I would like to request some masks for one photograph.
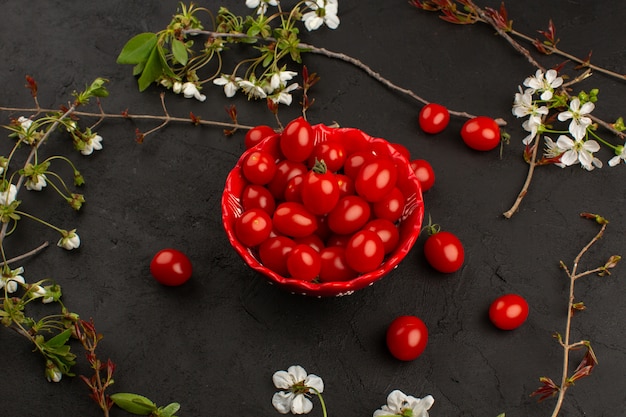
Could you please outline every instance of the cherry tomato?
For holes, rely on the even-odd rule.
[[[345,255],[348,266],[357,272],[364,273],[370,272],[378,268],[382,262],[385,254],[384,245],[381,239],[376,232],[369,230],[360,230],[354,233],[348,242],[345,248]]]
[[[391,143],[391,146],[399,153],[404,156],[407,161],[411,160],[410,159],[410,151],[403,145],[399,143]]]
[[[152,259],[150,265],[150,270],[151,274],[156,281],[167,286],[178,286],[188,281],[192,274],[192,265],[188,257],[182,252],[175,249],[167,248],[156,253]]]
[[[269,183],[272,179],[276,171],[276,163],[273,156],[269,153],[265,151],[258,150],[249,154],[243,162],[241,167],[243,175],[250,183],[262,185]]]
[[[461,133],[461,137],[468,147],[481,151],[488,151],[494,149],[499,145],[501,136],[500,133],[500,128],[494,119],[484,116],[479,116],[469,120],[462,126]]]
[[[421,187],[421,191],[426,191],[434,185],[435,181],[435,174],[433,169],[430,163],[423,159],[417,159],[412,161],[411,161],[410,165],[414,172]]]
[[[419,124],[423,131],[430,134],[434,134],[439,133],[445,129],[449,123],[450,117],[448,109],[444,106],[434,103],[429,103],[422,108],[419,114]]]
[[[344,247],[344,249],[352,236],[351,234],[331,234],[326,241],[326,247],[330,247],[334,246],[339,247]]]
[[[284,193],[289,180],[299,175],[305,175],[308,171],[307,166],[300,162],[295,162],[287,160],[278,161],[276,168],[276,172],[273,178],[267,185],[267,187],[275,198],[278,200],[284,199]]]
[[[355,190],[354,183],[353,179],[346,175],[337,173],[335,176],[339,189],[340,193],[340,198],[349,195],[355,194]]]
[[[268,189],[261,185],[249,184],[244,189],[242,193],[241,200],[242,207],[244,211],[254,208],[258,208],[262,209],[271,215],[274,211],[276,206],[276,203],[274,198]]]
[[[287,257],[294,248],[295,248],[296,244],[293,240],[285,236],[276,236],[274,237],[270,237],[259,245],[258,251],[261,262],[264,266],[282,276],[288,276],[289,274],[287,267]]]
[[[391,354],[396,358],[403,361],[410,361],[415,359],[421,355],[427,346],[428,338],[428,331],[426,326],[422,320],[414,316],[406,315],[398,317],[392,321],[387,330],[386,337],[386,344]]]
[[[254,208],[243,212],[240,217],[237,218],[235,224],[235,233],[239,241],[244,245],[248,247],[255,247],[267,239],[272,231],[272,221],[269,214],[260,208]]]
[[[308,161],[308,165],[310,168],[314,167],[316,161],[324,161],[328,171],[333,172],[339,171],[343,166],[347,156],[345,148],[341,142],[336,140],[328,140],[319,143],[315,146],[311,155]]]
[[[345,248],[336,246],[323,248],[320,253],[321,265],[319,276],[319,280],[323,282],[349,281],[359,274],[348,266],[345,256]]]
[[[311,281],[319,275],[321,267],[321,263],[320,254],[314,249],[308,245],[304,244],[299,244],[291,251],[287,258],[287,268],[292,278],[307,281]]]
[[[312,234],[307,236],[294,238],[294,241],[298,244],[305,244],[313,248],[319,253],[325,246],[324,241],[316,234]]]
[[[524,298],[516,294],[505,294],[495,299],[492,303],[489,309],[489,317],[493,324],[498,328],[504,330],[512,330],[522,325],[526,320],[529,313],[529,308],[528,304]]]
[[[371,210],[370,205],[362,198],[356,195],[352,195],[341,198],[333,210],[327,216],[328,227],[333,232],[339,234],[350,234],[355,232],[364,226],[370,218]]]
[[[369,230],[374,232],[378,235],[382,242],[384,247],[384,253],[387,254],[392,252],[396,247],[399,241],[399,231],[395,224],[388,220],[383,218],[377,218],[369,222],[364,226],[363,230]]]
[[[460,269],[464,261],[464,248],[461,242],[456,235],[446,231],[440,231],[429,236],[424,245],[424,250],[425,256],[429,264],[435,269],[443,273],[451,273]]]
[[[244,143],[246,149],[249,149],[268,137],[275,135],[276,133],[272,127],[263,125],[259,125],[251,129],[246,133]]]
[[[302,204],[295,202],[283,202],[278,205],[272,217],[273,225],[278,232],[287,236],[294,237],[303,237],[314,233],[317,228],[317,220],[316,216],[309,212]]]
[[[366,162],[373,160],[376,157],[371,151],[357,151],[348,155],[344,164],[343,170],[345,175],[353,179],[355,179],[361,168]]]
[[[334,208],[338,201],[340,196],[340,189],[334,174],[326,170],[325,165],[320,163],[305,175],[303,182],[300,188],[302,201],[305,207],[314,214],[319,215],[327,214]]]
[[[285,188],[283,197],[285,201],[302,202],[301,191],[301,186],[304,181],[304,175],[297,175],[289,180]]]
[[[311,126],[303,117],[299,117],[299,118],[292,120],[285,128],[281,134],[280,142],[279,142],[281,153],[289,160],[297,162],[302,162],[307,160],[313,151],[315,138],[315,134]]]
[[[395,187],[397,179],[397,169],[392,159],[380,157],[365,163],[361,168],[355,179],[355,186],[356,192],[370,202],[375,202],[380,200]]]
[[[402,192],[399,188],[395,187],[380,200],[372,204],[372,209],[375,217],[386,219],[392,222],[396,222],[403,215],[405,204],[405,198]]]

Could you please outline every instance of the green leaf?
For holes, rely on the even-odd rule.
[[[67,329],[45,342],[45,346],[52,349],[57,349],[64,345],[69,339],[71,337],[72,331],[71,329]]]
[[[117,64],[138,64],[147,61],[149,58],[153,49],[157,43],[157,36],[155,33],[148,32],[142,33],[135,36],[128,41],[123,48],[117,59]]]
[[[144,68],[138,80],[139,90],[144,91],[148,87],[162,75],[164,70],[163,66],[163,62],[160,55],[159,50],[160,49],[158,45],[155,45],[152,49],[150,55],[147,60]]]
[[[180,409],[180,405],[181,404],[173,402],[175,403],[171,403],[166,406],[159,409],[158,415],[161,417],[175,417],[174,414],[175,413]]]
[[[172,52],[175,60],[183,66],[187,64],[188,60],[188,55],[187,50],[185,44],[181,41],[177,39],[172,39]]]
[[[152,401],[145,397],[137,394],[129,393],[116,393],[111,395],[110,396],[111,400],[119,407],[130,413],[138,415],[149,415],[156,411],[157,407]]]

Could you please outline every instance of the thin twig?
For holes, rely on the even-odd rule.
[[[40,252],[44,249],[49,246],[49,242],[45,240],[42,244],[35,248],[27,252],[9,259],[4,262],[5,265],[9,265],[9,264],[17,262],[29,257],[33,256]]]
[[[526,195],[530,186],[537,163],[536,162],[539,145],[540,144],[536,143],[533,148],[531,159],[529,163],[529,167],[526,179],[514,203],[510,209],[503,213],[505,218],[511,218],[518,209],[523,199]]]

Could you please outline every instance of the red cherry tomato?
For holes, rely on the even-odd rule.
[[[292,237],[303,237],[314,233],[317,228],[317,218],[301,204],[296,202],[283,202],[277,206],[272,218],[274,228],[280,233]]]
[[[353,179],[348,176],[344,174],[335,174],[335,178],[337,182],[339,188],[340,194],[340,198],[349,195],[355,194],[355,190],[354,183]]]
[[[380,200],[395,187],[397,179],[397,169],[393,160],[386,158],[378,158],[365,163],[361,168],[355,179],[355,186],[356,192],[370,202],[375,202]]]
[[[516,294],[506,294],[495,299],[492,303],[489,310],[489,317],[493,324],[498,328],[504,330],[512,330],[517,328],[525,322],[529,313],[529,308],[528,304],[524,298]]]
[[[410,151],[403,145],[399,143],[391,143],[391,146],[398,152],[406,158],[408,162],[410,159]]]
[[[314,214],[321,215],[329,213],[335,206],[339,200],[340,194],[340,189],[334,174],[326,170],[324,165],[320,163],[305,175],[302,183],[300,189],[302,201],[305,207]]]
[[[260,208],[254,208],[243,212],[240,217],[237,218],[235,224],[235,233],[239,241],[244,245],[248,247],[255,247],[267,239],[272,231],[272,221],[269,214]]]
[[[297,162],[302,162],[307,160],[310,156],[314,148],[315,134],[311,126],[303,117],[299,117],[299,118],[292,120],[285,128],[281,134],[280,142],[279,143],[281,152],[289,160]]]
[[[241,167],[243,175],[250,183],[262,185],[269,183],[272,179],[276,171],[276,163],[273,156],[269,153],[265,151],[258,150],[249,154],[243,162]]]
[[[296,244],[293,240],[285,236],[275,236],[267,239],[259,245],[259,258],[264,266],[282,276],[288,276],[289,274],[287,267],[287,258],[291,251],[295,248]]]
[[[175,249],[167,248],[156,253],[152,259],[150,265],[150,270],[151,274],[156,281],[167,286],[178,286],[188,281],[192,274],[192,265],[188,257],[183,253]]]
[[[500,133],[500,128],[494,119],[484,116],[479,116],[469,120],[462,126],[461,133],[461,137],[468,147],[481,151],[488,151],[494,149],[499,145],[501,136]]]
[[[403,361],[410,361],[415,359],[421,355],[425,349],[428,341],[428,331],[426,326],[422,320],[417,317],[408,315],[398,317],[389,325],[386,335],[386,344],[391,354],[396,358]]]
[[[320,255],[321,263],[321,267],[319,275],[319,280],[323,282],[349,281],[359,274],[348,266],[345,256],[345,248],[336,246],[332,247],[327,247],[321,250]]]
[[[301,191],[301,186],[304,181],[304,175],[297,175],[289,180],[285,188],[283,197],[285,201],[302,202]]]
[[[421,191],[426,191],[434,185],[435,181],[435,174],[433,169],[430,163],[423,159],[417,159],[412,161],[411,161],[410,165],[414,172],[421,187]]]
[[[451,273],[460,269],[464,261],[464,248],[461,242],[456,235],[446,231],[440,231],[429,236],[424,245],[424,250],[425,256],[429,264],[435,269],[443,273]]]
[[[326,246],[329,247],[335,246],[338,247],[344,247],[344,249],[352,236],[351,234],[331,234],[326,241]]]
[[[241,200],[242,207],[244,211],[254,208],[260,208],[267,212],[270,216],[274,212],[276,205],[274,198],[267,188],[261,185],[251,184],[245,187],[242,193]]]
[[[388,220],[383,218],[379,218],[370,221],[365,225],[363,229],[375,232],[381,240],[383,244],[385,254],[391,253],[396,247],[399,241],[399,231],[395,224]]]
[[[333,233],[342,234],[352,234],[364,226],[370,218],[371,210],[370,205],[362,198],[356,195],[352,195],[341,198],[335,207],[327,216],[328,227]]]
[[[272,127],[263,125],[259,125],[251,129],[246,133],[244,143],[246,149],[249,149],[256,145],[268,137],[275,135],[276,133]]]
[[[385,219],[395,223],[402,215],[405,205],[405,198],[402,192],[399,188],[395,187],[389,192],[382,199],[372,204],[372,209],[375,217]]]
[[[445,129],[449,123],[450,117],[448,109],[444,106],[434,103],[429,103],[422,108],[419,114],[419,124],[423,131],[430,134],[434,134],[439,133]]]
[[[378,268],[382,263],[385,254],[384,245],[380,237],[376,232],[369,230],[360,230],[352,235],[345,248],[345,255],[348,266],[358,272],[365,273],[370,272]]]
[[[285,190],[289,180],[299,175],[305,175],[308,171],[307,166],[300,162],[295,162],[287,160],[278,161],[276,172],[273,178],[267,185],[267,187],[275,198],[278,200],[284,199]]]
[[[324,241],[316,234],[306,236],[302,237],[294,238],[294,241],[298,244],[305,244],[313,248],[319,253],[325,246]]]
[[[321,264],[320,254],[314,249],[308,245],[304,244],[299,244],[291,251],[287,258],[287,268],[292,278],[307,281],[312,281],[320,274]]]
[[[376,156],[372,152],[368,151],[360,150],[362,151],[357,151],[348,155],[344,164],[343,170],[345,175],[353,179],[355,179],[361,168],[366,162],[373,160]]]
[[[345,148],[341,142],[336,140],[328,140],[319,143],[315,146],[311,155],[309,158],[308,165],[310,168],[314,167],[316,161],[324,161],[328,171],[333,172],[339,171],[343,166],[347,156]]]

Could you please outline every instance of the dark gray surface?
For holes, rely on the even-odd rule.
[[[414,156],[430,160],[437,174],[436,186],[425,194],[426,212],[464,241],[467,253],[464,269],[448,277],[433,272],[423,259],[423,236],[398,269],[377,284],[348,297],[323,300],[292,295],[271,286],[244,265],[227,243],[220,216],[220,198],[224,179],[243,149],[243,133],[224,138],[220,129],[171,124],[139,145],[134,142],[134,123],[108,120],[99,129],[105,148],[90,157],[73,156],[87,180],[85,209],[75,215],[53,199],[50,190],[29,203],[34,212],[51,212],[58,223],[78,228],[83,244],[75,253],[51,248],[24,263],[27,281],[53,276],[63,287],[65,304],[85,318],[92,317],[104,336],[101,354],[119,365],[111,392],[130,391],[146,395],[158,403],[181,402],[180,416],[279,415],[271,406],[273,372],[297,363],[323,378],[329,415],[369,416],[384,403],[388,392],[397,388],[416,396],[433,395],[435,400],[430,416],[550,416],[554,401],[539,403],[528,395],[538,387],[540,375],[559,379],[562,353],[550,334],[564,331],[567,280],[557,263],[571,260],[597,229],[591,222],[578,219],[581,211],[597,212],[612,221],[607,234],[582,264],[592,267],[624,249],[624,166],[587,172],[579,168],[540,168],[519,213],[508,221],[500,215],[514,200],[527,172],[521,156],[523,131],[509,109],[518,85],[535,70],[487,26],[454,26],[409,6],[406,2],[340,1],[341,26],[335,31],[323,29],[302,40],[359,58],[396,83],[450,108],[505,118],[513,140],[499,160],[497,151],[479,154],[466,148],[457,136],[463,119],[453,119],[445,133],[426,137],[417,126],[418,103],[394,93],[350,65],[319,56],[305,55],[305,65],[322,77],[311,93],[317,102],[308,114],[311,123],[338,123],[404,144]],[[28,91],[22,87],[26,73],[38,79],[42,106],[56,106],[98,75],[109,79],[110,97],[102,101],[107,112],[160,113],[158,87],[139,94],[130,67],[114,63],[123,43],[136,33],[163,29],[176,9],[177,1],[122,1],[85,2],[69,1],[0,2],[0,49],[1,105],[31,106]],[[626,344],[623,295],[626,289],[622,265],[609,278],[585,278],[576,291],[590,309],[574,318],[573,337],[591,340],[600,362],[593,375],[570,389],[562,416],[616,417],[626,412]],[[574,2],[533,0],[506,4],[515,27],[530,35],[554,18],[562,48],[583,57],[592,49],[595,63],[625,74],[626,64],[622,18],[626,12],[622,1]],[[11,332],[1,331],[1,416],[100,416],[79,378],[65,378],[57,385],[44,381],[41,361],[28,344]],[[383,344],[387,323],[402,313],[419,315],[430,329],[430,342],[423,356],[405,364],[391,358]],[[218,88],[211,88],[205,104],[168,95],[170,113],[226,120],[223,105],[237,104],[242,124],[272,124],[273,118],[262,103],[249,103],[242,97],[228,102]],[[156,250],[173,246],[187,253],[195,266],[192,280],[180,288],[163,288],[149,276],[148,263]],[[491,300],[506,291],[524,294],[532,308],[527,324],[513,332],[498,332],[485,317]],[[598,75],[580,86],[601,89],[596,115],[609,121],[623,114],[625,83]],[[38,226],[22,221],[19,234],[7,244],[17,253],[55,235]],[[47,153],[62,152],[70,145],[59,138],[45,147]],[[299,115],[295,105],[280,112],[283,123]],[[242,12],[244,1],[223,3]],[[541,61],[548,66],[561,61],[553,58]],[[214,10],[221,2],[202,3]],[[317,402],[311,415],[322,415]],[[76,372],[88,372],[83,361]],[[2,125],[11,115],[0,113]],[[126,415],[116,408],[111,416]]]

